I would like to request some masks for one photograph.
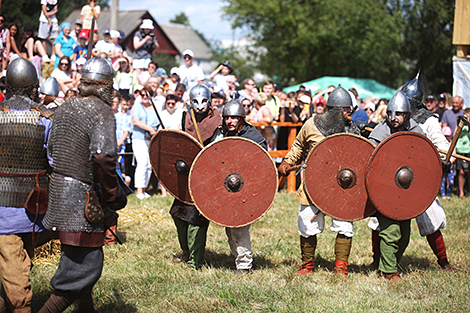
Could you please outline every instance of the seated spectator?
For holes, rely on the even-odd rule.
[[[8,28],[7,36],[6,49],[6,55],[4,58],[6,61],[6,67],[9,63],[12,55],[16,54],[20,56],[19,46],[20,48],[20,38],[19,29],[16,23],[12,23]]]
[[[375,110],[375,104],[372,102],[368,102],[365,107],[364,110],[368,116],[368,121],[366,122],[370,123],[371,121],[371,119]]]
[[[86,59],[84,58],[78,58],[76,62],[76,69],[72,74],[72,82],[73,88],[74,90],[78,90],[78,85],[80,81],[81,75],[81,71],[86,61]]]
[[[59,62],[63,56],[72,57],[73,51],[75,44],[75,40],[70,37],[71,27],[70,23],[65,22],[61,24],[61,31],[59,35],[54,42],[54,51],[56,56],[54,68],[58,67]]]
[[[58,64],[59,66],[52,72],[51,77],[52,77],[56,78],[59,84],[61,90],[65,93],[68,89],[72,89],[73,87],[73,83],[71,69],[71,61],[69,57],[67,56],[62,56],[59,61]]]
[[[97,54],[103,58],[106,58],[110,60],[115,57],[114,50],[115,46],[111,41],[110,29],[105,29],[103,32],[103,39],[98,41],[95,46],[94,48],[97,49]]]
[[[116,70],[115,75],[115,82],[116,88],[122,95],[127,94],[132,94],[135,88],[138,83],[137,76],[134,72],[130,63],[127,58],[120,58],[114,62],[113,67]]]
[[[111,43],[113,43],[114,47],[112,52],[111,63],[113,63],[119,58],[123,57],[123,50],[119,44],[118,42],[120,34],[119,32],[115,30],[111,30],[110,33],[111,39]]]
[[[28,24],[24,26],[23,35],[21,41],[20,51],[23,58],[27,58],[32,61],[34,56],[39,55],[44,62],[51,62],[43,46],[41,41],[37,39],[32,35],[34,31],[32,26]]]
[[[371,123],[373,123],[373,125],[377,125],[379,122],[387,117],[387,104],[380,104],[374,114],[371,120]]]
[[[166,79],[166,81],[168,84],[168,89],[166,90],[171,90],[175,91],[176,87],[180,81],[180,79],[177,67],[173,67],[170,71],[170,78]]]
[[[88,39],[85,32],[81,32],[78,36],[78,40],[79,44],[75,46],[72,56],[72,60],[75,64],[79,58],[81,58],[87,59],[88,50],[87,43],[87,39]]]

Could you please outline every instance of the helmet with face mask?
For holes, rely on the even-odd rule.
[[[211,95],[209,88],[203,85],[199,84],[191,88],[189,92],[190,105],[192,108],[196,108],[200,110],[201,110],[207,107],[211,103],[210,99]]]
[[[387,109],[387,114],[390,116],[391,120],[394,120],[397,112],[402,112],[406,113],[405,117],[405,121],[407,121],[408,120],[410,116],[411,108],[409,101],[407,97],[403,91],[398,91],[391,99],[388,104]]]

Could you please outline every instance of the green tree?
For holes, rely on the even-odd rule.
[[[264,47],[266,52],[260,54],[260,70],[273,77],[277,75],[283,83],[297,83],[327,75],[336,76],[365,77],[373,78],[390,86],[397,87],[412,76],[420,65],[427,74],[430,85],[435,85],[437,81],[446,79],[442,68],[444,60],[451,61],[451,55],[448,42],[452,27],[449,21],[454,14],[449,5],[451,0],[410,1],[376,0],[275,0],[256,1],[240,0],[224,0],[226,4],[223,9],[227,18],[233,21],[234,27],[249,31],[257,46]],[[436,44],[425,46],[427,42],[440,40],[439,51],[432,51]]]
[[[183,12],[178,13],[180,14],[176,14],[174,18],[170,19],[170,23],[181,24],[185,25],[189,25],[189,19],[185,13]]]

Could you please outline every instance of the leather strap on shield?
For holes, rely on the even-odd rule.
[[[207,146],[197,156],[191,168],[189,179],[189,187],[192,198],[197,209],[209,220],[222,226],[231,227],[241,227],[252,223],[265,214],[272,204],[277,191],[277,173],[275,165],[268,153],[257,144],[250,140],[238,137],[231,137],[222,139]]]
[[[365,178],[368,160],[374,149],[374,145],[368,140],[362,137],[352,134],[342,133],[329,136],[318,143],[310,153],[306,161],[307,165],[305,172],[305,190],[309,198],[319,210],[335,219],[347,221],[351,221],[360,220],[372,215],[376,210],[370,201],[365,186]]]
[[[404,131],[395,133],[383,140],[375,149],[369,161],[366,182],[366,186],[370,199],[383,215],[395,220],[406,220],[414,218],[423,213],[433,202],[440,188],[442,176],[442,168],[440,156],[431,141],[423,135],[415,132]]]
[[[188,177],[190,169],[195,157],[202,149],[202,145],[191,136],[182,131],[169,129],[165,129],[157,132],[152,138],[149,145],[149,151],[150,161],[154,172],[157,178],[162,185],[169,193],[182,202],[186,204],[193,204],[188,187]]]

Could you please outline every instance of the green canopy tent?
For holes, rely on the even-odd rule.
[[[344,89],[355,88],[357,91],[360,98],[364,99],[368,97],[372,97],[375,99],[379,99],[384,98],[389,99],[393,97],[397,90],[384,85],[372,79],[360,78],[339,77],[325,76],[320,78],[296,85],[283,88],[285,92],[297,91],[301,85],[308,87],[312,91],[313,95],[318,89],[324,90],[331,85],[336,86],[340,84]]]

